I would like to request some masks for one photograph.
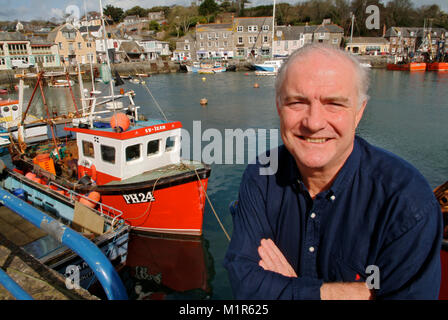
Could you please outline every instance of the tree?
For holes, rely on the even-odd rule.
[[[144,17],[148,16],[149,10],[147,9],[145,9],[139,6],[134,6],[134,7],[125,11],[125,16],[129,16],[136,15],[134,16]]]
[[[111,5],[107,5],[104,9],[103,11],[104,15],[109,16],[110,16],[115,23],[120,22],[122,19],[124,15],[124,10],[118,7],[115,7]]]
[[[149,30],[153,30],[157,32],[160,31],[161,27],[159,23],[157,21],[153,20],[151,22],[150,20],[149,26]]]
[[[213,15],[214,14],[219,11],[219,7],[214,0],[204,0],[202,4],[199,7],[199,14],[205,16]]]

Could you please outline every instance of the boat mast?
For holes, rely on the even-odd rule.
[[[350,40],[350,44],[352,43],[353,33],[353,28],[355,16],[352,11],[351,13],[351,29]],[[353,48],[352,49],[353,51]]]
[[[276,0],[273,0],[273,14],[272,31],[272,46],[271,55],[273,59],[274,57],[274,39],[275,31],[274,33],[275,23],[275,14]]]
[[[103,38],[106,56],[106,59],[109,70],[111,73],[112,75],[112,70],[111,68],[108,50],[108,47],[106,37],[106,31],[104,17],[102,4],[102,0],[99,0],[100,8],[101,19],[102,23],[103,31]],[[114,113],[115,111],[115,104],[114,99],[115,101],[113,85],[112,79],[110,82],[110,87],[112,99],[112,104],[114,107]]]

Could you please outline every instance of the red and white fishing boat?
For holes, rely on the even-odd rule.
[[[400,64],[398,63],[388,63],[387,66],[387,70],[407,71],[425,71],[426,69],[426,63],[422,62],[411,62],[409,63]]]
[[[108,102],[106,109],[98,112],[109,112],[113,116],[101,118],[92,113],[89,117],[82,119],[73,119],[72,124],[63,129],[74,134],[75,139],[53,139],[35,144],[30,144],[24,148],[11,143],[10,152],[13,163],[25,175],[30,171],[48,184],[53,183],[64,188],[56,191],[71,190],[80,194],[86,194],[96,201],[115,208],[123,212],[121,218],[134,228],[143,231],[201,236],[207,182],[210,174],[210,167],[200,162],[180,159],[181,123],[177,121],[157,120],[138,120],[137,107],[133,105],[132,94],[128,93],[113,98],[129,97],[132,105],[121,109],[122,103],[118,101]],[[83,203],[89,205],[88,200]]]

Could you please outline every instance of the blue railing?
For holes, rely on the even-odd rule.
[[[10,279],[9,275],[0,268],[0,284],[8,291],[17,299],[20,300],[33,300],[33,298],[21,287],[11,278]]]
[[[37,227],[51,235],[60,242],[78,254],[91,268],[102,285],[109,300],[128,300],[125,288],[118,274],[111,263],[97,246],[80,234],[40,211],[26,202],[16,197],[2,188],[0,188],[0,203],[4,205]],[[2,285],[7,282],[0,281]],[[14,291],[20,294],[15,288]]]

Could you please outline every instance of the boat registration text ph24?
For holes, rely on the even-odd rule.
[[[123,194],[123,197],[127,204],[134,204],[150,202],[155,201],[155,199],[151,191],[149,191],[145,194],[146,193],[137,193]]]

